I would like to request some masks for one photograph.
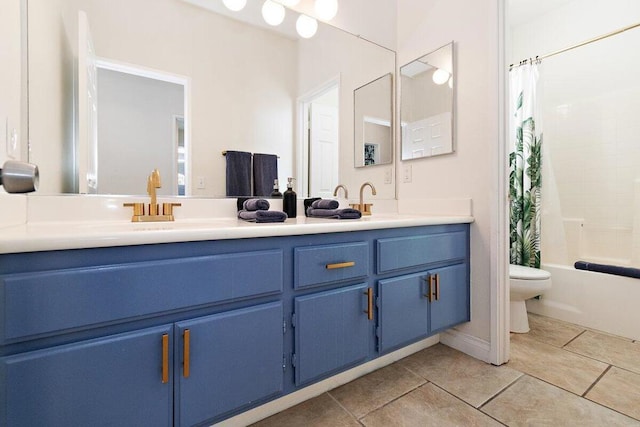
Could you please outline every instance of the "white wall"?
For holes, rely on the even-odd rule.
[[[20,159],[20,153],[8,150],[8,144],[14,129],[18,132],[18,138],[20,137],[21,79],[21,52],[20,27],[21,17],[19,0],[2,0],[1,6],[2,12],[0,19],[0,65],[0,94],[3,94],[0,98],[0,165],[9,158],[9,153],[13,159]]]
[[[397,32],[396,33],[397,23],[396,19],[397,9],[396,0],[343,0],[339,2],[339,8],[336,17],[329,22],[330,24],[343,29],[353,34],[359,35],[366,39],[376,43],[389,49],[395,50],[396,46]],[[292,9],[314,16],[313,0],[303,0]]]
[[[457,329],[487,342],[491,340],[491,298],[493,260],[496,255],[494,222],[497,214],[492,208],[495,204],[496,172],[499,162],[496,154],[499,136],[498,87],[498,0],[398,0],[398,65],[403,65],[454,40],[454,60],[456,65],[455,136],[456,153],[450,155],[400,162],[398,167],[399,199],[435,199],[472,198],[474,222],[471,227],[471,322]],[[401,182],[405,166],[412,168],[412,183]]]
[[[541,81],[543,89],[543,213],[541,251],[543,262],[571,265],[578,259],[620,265],[640,265],[640,214],[635,208],[640,200],[640,149],[638,145],[640,104],[640,58],[634,53],[640,42],[640,29],[636,29],[543,60],[541,67]],[[614,0],[605,3],[591,0],[566,2],[556,9],[551,9],[511,28],[512,48],[510,63],[555,51],[640,21],[640,3],[636,1]]]

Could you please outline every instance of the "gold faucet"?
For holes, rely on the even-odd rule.
[[[347,199],[348,199],[348,191],[345,185],[341,184],[340,184],[336,186],[333,193],[333,196],[336,197],[338,196],[338,192],[341,187],[344,191],[344,198]]]
[[[161,187],[161,181],[158,169],[154,169],[149,176],[147,180],[147,192],[150,197],[150,202],[146,211],[149,214],[145,214],[145,207],[144,203],[137,202],[135,203],[125,203],[124,207],[133,207],[133,211],[132,222],[149,222],[174,221],[173,210],[174,207],[181,206],[181,203],[163,203],[162,215],[159,214],[159,207],[157,201],[156,189]]]
[[[364,190],[367,185],[371,188],[372,195],[377,195],[376,190],[371,182],[366,182],[360,187],[359,200],[359,204],[351,204],[351,207],[354,208],[359,209],[363,215],[371,215],[371,210],[372,204],[364,203]]]

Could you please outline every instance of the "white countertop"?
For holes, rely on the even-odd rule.
[[[173,222],[143,223],[133,223],[125,220],[109,221],[72,221],[28,222],[24,224],[5,227],[0,229],[0,253],[11,253],[101,247],[212,240],[268,237],[354,231],[432,225],[467,223],[473,222],[473,216],[440,216],[381,214],[374,215],[356,220],[346,220],[307,218],[303,216],[288,220],[283,223],[261,224],[251,223],[236,219],[223,217],[188,219],[177,219]]]

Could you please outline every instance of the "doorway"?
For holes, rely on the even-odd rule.
[[[299,188],[303,194],[312,197],[331,197],[334,189],[339,183],[339,120],[340,112],[339,105],[340,83],[338,77],[322,85],[299,99],[298,103],[300,112],[299,125],[301,132],[299,140],[299,157],[301,168]]]

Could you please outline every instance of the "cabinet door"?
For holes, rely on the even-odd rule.
[[[299,385],[318,379],[330,373],[352,365],[367,358],[369,347],[371,328],[367,313],[368,309],[368,287],[364,284],[322,292],[296,298],[294,303],[295,315],[295,383]]]
[[[172,326],[163,326],[113,336],[0,358],[0,379],[4,386],[0,393],[0,425],[7,426],[134,426],[172,426],[173,382],[168,372],[172,359]],[[166,380],[163,384],[163,370]]]
[[[176,324],[176,367],[175,371],[177,388],[176,399],[176,425],[189,426],[202,423],[271,396],[283,393],[283,311],[281,302],[276,302],[212,315]]]
[[[451,327],[463,322],[470,320],[469,282],[468,269],[468,264],[460,264],[428,271],[430,275],[437,275],[437,279],[431,305],[431,317],[430,332],[435,333]]]
[[[429,328],[428,324],[429,318],[429,305],[426,282],[428,274],[424,272],[378,281],[379,309],[378,321],[379,351],[385,352],[416,340],[427,336]]]

